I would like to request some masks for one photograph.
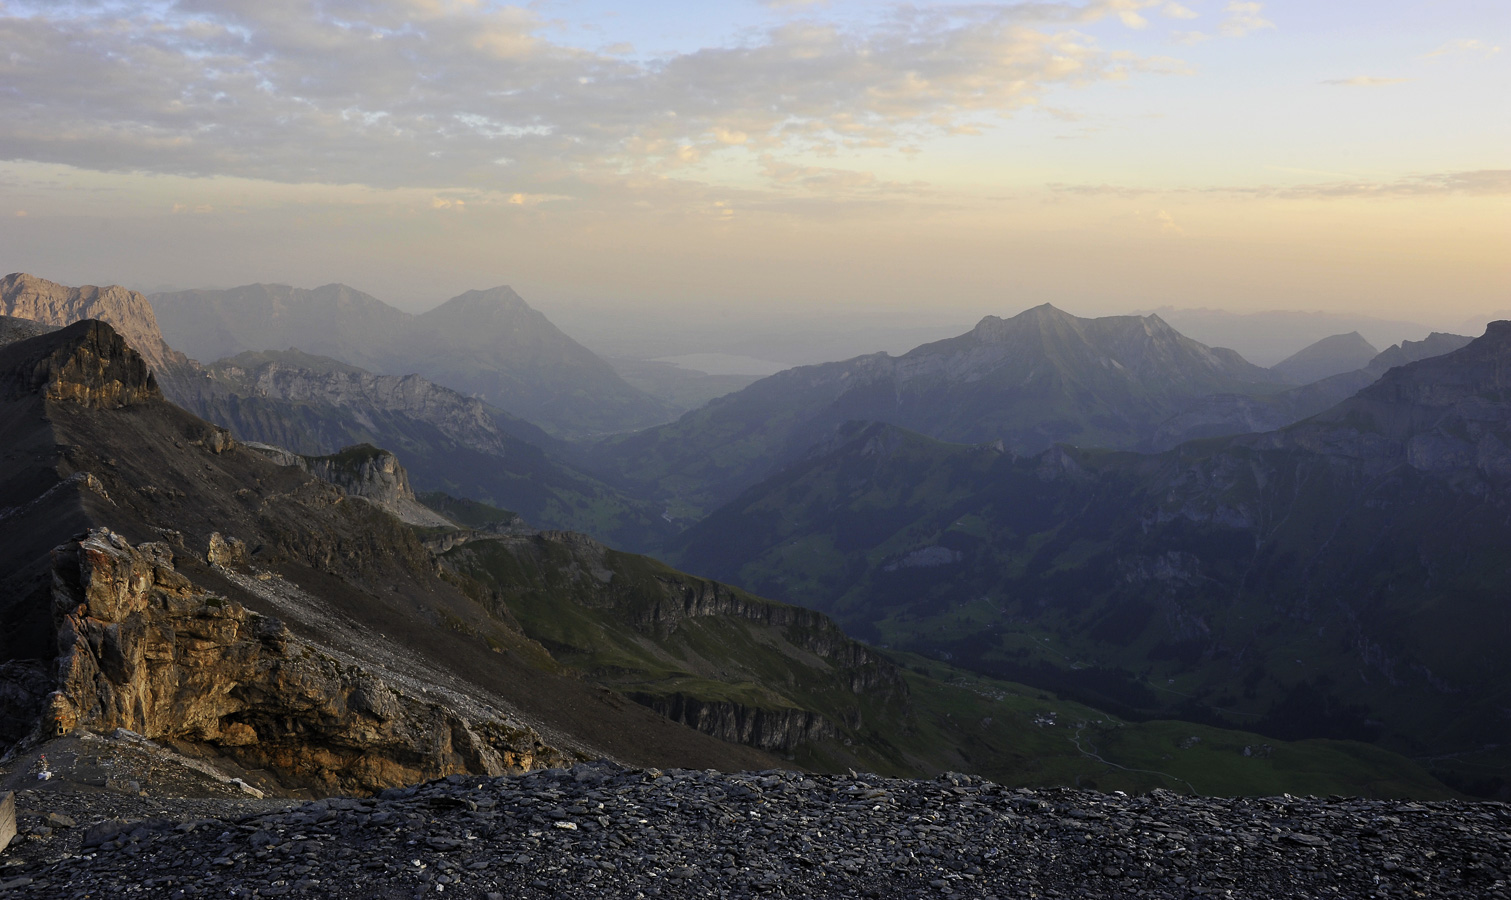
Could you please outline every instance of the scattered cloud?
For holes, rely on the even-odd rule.
[[[1384,181],[1341,180],[1301,185],[1218,186],[1167,189],[1101,184],[1049,183],[1045,187],[1054,193],[1134,199],[1151,195],[1218,194],[1264,198],[1299,199],[1421,197],[1457,195],[1486,197],[1511,195],[1511,168],[1412,175]]]
[[[1468,55],[1486,57],[1495,55],[1501,52],[1502,47],[1477,39],[1461,39],[1446,43],[1434,51],[1424,54],[1423,58],[1429,59],[1447,56]]]
[[[1232,37],[1240,37],[1262,29],[1276,28],[1275,24],[1262,16],[1264,3],[1246,0],[1230,0],[1223,9],[1227,16],[1220,28],[1223,34]]]
[[[1212,36],[1200,31],[1176,31],[1171,34],[1177,42],[1186,45],[1194,45],[1209,40]]]
[[[1340,86],[1363,87],[1378,87],[1404,83],[1411,80],[1407,78],[1396,78],[1365,76],[1356,76],[1346,79],[1324,80],[1323,84]]]
[[[437,190],[464,184],[486,190],[589,197],[608,181],[664,178],[722,153],[799,154],[872,147],[907,152],[933,136],[974,133],[1061,88],[1185,70],[1181,62],[1106,48],[1080,28],[1107,19],[1142,28],[1142,10],[1169,8],[1158,0],[1051,0],[1022,4],[898,5],[863,29],[806,17],[742,36],[740,42],[642,61],[553,42],[552,26],[530,8],[462,0],[369,0],[360,3],[307,0],[187,0],[143,6],[110,2],[51,3],[33,0],[0,7],[0,43],[8,48],[0,100],[0,159],[64,164],[87,170],[251,178],[287,184],[350,184]]]
[[[1185,231],[1176,221],[1171,213],[1163,209],[1140,210],[1112,217],[1111,221],[1133,232],[1183,238],[1187,236]]]
[[[1183,5],[1177,2],[1166,2],[1161,7],[1161,11],[1166,17],[1185,20],[1198,18],[1198,13]]]
[[[1511,195],[1511,169],[1501,169],[1415,175],[1384,182],[1354,181],[1335,182],[1289,188],[1274,192],[1279,196],[1299,198],[1364,197],[1409,197],[1455,195],[1482,196],[1500,196]]]

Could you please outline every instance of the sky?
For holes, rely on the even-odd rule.
[[[539,0],[519,5],[471,0],[0,0],[0,267],[70,283],[120,283],[146,290],[277,282],[309,287],[343,281],[404,309],[423,310],[467,289],[509,284],[547,314],[645,322],[820,314],[880,321],[965,321],[1049,302],[1086,316],[1160,307],[1323,310],[1457,326],[1467,317],[1511,307],[1511,3],[1495,0],[1104,0],[973,2]]]

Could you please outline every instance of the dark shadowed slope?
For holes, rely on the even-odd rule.
[[[1278,430],[1336,405],[1372,383],[1394,367],[1448,353],[1467,345],[1472,337],[1435,332],[1420,341],[1403,341],[1373,356],[1363,368],[1330,376],[1302,386],[1271,394],[1217,394],[1198,400],[1160,425],[1144,449],[1164,450],[1193,439]]]
[[[499,771],[587,755],[725,768],[771,765],[770,757],[678,727],[636,703],[566,676],[545,651],[446,580],[412,530],[379,508],[295,468],[277,466],[215,427],[163,401],[148,366],[107,324],[90,321],[0,348],[0,473],[0,559],[4,697],[12,724],[40,717],[41,738],[59,729],[124,727],[153,738],[185,741],[302,783],[352,791],[458,771]]]
[[[1497,323],[1484,336],[1456,352],[1395,368],[1343,404],[1283,431],[1190,443],[1153,456],[1058,449],[1021,457],[991,446],[947,445],[884,425],[854,426],[832,448],[769,479],[686,532],[676,562],[770,596],[816,605],[871,639],[940,655],[972,668],[1063,690],[1127,714],[1208,718],[1280,736],[1362,737],[1439,759],[1440,772],[1478,790],[1496,792],[1511,782],[1511,759],[1495,748],[1510,732],[1511,663],[1501,649],[1511,640],[1511,611],[1505,603],[1511,521],[1511,323]]]

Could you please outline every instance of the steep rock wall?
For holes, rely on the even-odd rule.
[[[174,568],[171,549],[160,542],[133,545],[105,528],[55,550],[52,610],[58,633],[57,679],[42,705],[40,735],[125,728],[152,738],[202,743],[254,767],[266,767],[330,791],[368,791],[455,773],[497,774],[559,763],[565,757],[543,743],[533,730],[502,721],[470,721],[443,706],[403,695],[377,674],[335,659],[317,646],[294,637],[281,622],[200,589]]]
[[[840,732],[830,720],[815,712],[796,708],[776,709],[753,707],[728,701],[712,701],[680,694],[666,695],[628,692],[627,696],[672,720],[726,741],[757,747],[764,750],[788,752],[800,744],[838,738]]]

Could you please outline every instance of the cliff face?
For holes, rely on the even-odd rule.
[[[58,634],[57,680],[45,701],[41,726],[44,734],[62,734],[81,728],[97,731],[125,728],[153,739],[176,739],[208,745],[253,767],[273,768],[331,791],[368,791],[455,773],[500,774],[562,759],[531,730],[499,721],[469,721],[447,708],[407,695],[370,671],[346,664],[296,637],[276,618],[259,614],[198,587],[174,568],[172,548],[162,543],[132,544],[106,529],[95,529],[86,537],[56,549],[52,606]]]
[[[239,358],[218,363],[210,369],[213,381],[236,396],[327,407],[352,413],[371,421],[373,411],[401,412],[419,421],[434,425],[441,433],[476,452],[504,456],[519,452],[518,442],[500,428],[499,416],[479,400],[441,386],[417,375],[377,375],[354,367],[338,370],[274,361],[242,363]],[[306,453],[320,453],[330,446],[330,435],[317,430],[310,439],[272,434],[248,434],[248,438],[281,445]],[[223,401],[212,411],[223,414],[231,411]],[[546,439],[543,432],[528,433],[527,439]],[[301,423],[318,429],[320,423]],[[520,422],[520,430],[528,430],[527,424]],[[336,445],[351,443],[338,439]]]
[[[381,507],[408,524],[430,527],[451,527],[453,523],[421,504],[416,498],[406,471],[393,454],[370,445],[357,445],[330,456],[310,457],[295,457],[297,464],[325,482],[339,486],[349,496],[360,497]],[[281,454],[273,453],[274,458],[284,458]]]
[[[870,714],[907,708],[909,689],[896,666],[876,651],[847,637],[833,621],[820,613],[755,597],[728,586],[679,572],[651,559],[610,550],[583,535],[550,531],[527,535],[481,535],[447,548],[440,559],[448,569],[485,587],[494,602],[508,609],[527,635],[541,642],[559,659],[669,718],[721,739],[788,753],[804,743],[857,738]]]
[[[88,319],[96,319],[107,322],[137,350],[152,368],[159,369],[182,362],[182,355],[173,353],[164,341],[151,306],[142,294],[117,286],[98,287],[94,286],[69,287],[23,273],[15,273],[0,279],[0,314],[32,320],[46,324],[64,326]]]
[[[816,712],[798,708],[776,709],[750,706],[725,700],[711,700],[680,693],[656,694],[628,691],[626,695],[672,720],[726,741],[748,745],[771,751],[789,752],[801,745],[839,738],[841,733],[834,723]]]
[[[8,345],[0,355],[0,382],[12,397],[39,394],[51,401],[70,401],[89,408],[114,408],[162,398],[154,376],[143,358],[132,350],[119,334],[99,321],[89,320],[69,326],[56,339],[46,334]]]

